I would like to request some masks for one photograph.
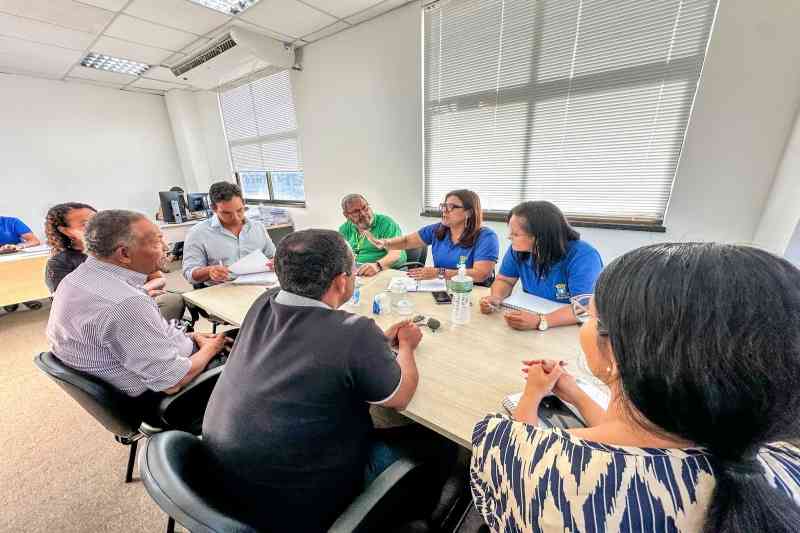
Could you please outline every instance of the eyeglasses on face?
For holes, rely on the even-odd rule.
[[[350,210],[345,213],[348,216],[354,216],[360,213],[366,213],[369,211],[370,207],[367,203],[365,205],[359,208],[354,209]]]
[[[464,206],[450,203],[442,203],[438,205],[441,211],[450,212],[451,212],[456,209],[464,209]]]

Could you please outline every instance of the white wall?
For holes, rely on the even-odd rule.
[[[724,0],[721,4],[665,223],[667,230],[665,234],[580,228],[584,238],[595,244],[607,260],[640,245],[663,240],[711,240],[746,243],[753,240],[800,101],[800,31],[800,12],[794,0],[755,2],[748,0]],[[298,227],[336,227],[342,220],[337,200],[347,192],[362,191],[377,210],[392,214],[407,231],[434,220],[419,217],[421,192],[421,29],[419,4],[415,3],[303,48],[303,72],[292,73],[306,176],[307,209],[293,210]],[[492,224],[504,236],[506,231],[502,224]],[[224,144],[216,144],[212,151],[224,150]],[[205,121],[213,126],[218,117]]]
[[[122,91],[88,85],[14,76],[0,75],[0,214],[20,217],[43,239],[43,221],[47,209],[54,204],[69,201],[87,202],[99,209],[122,208],[137,210],[152,216],[158,207],[157,191],[184,183],[163,97]]]

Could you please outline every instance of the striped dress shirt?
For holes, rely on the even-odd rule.
[[[53,353],[68,366],[101,379],[130,396],[138,396],[148,390],[163,391],[176,385],[188,372],[191,366],[189,358],[195,347],[191,338],[163,319],[155,302],[142,287],[146,280],[146,275],[90,257],[86,261],[63,279],[55,293],[47,327],[47,336]]]

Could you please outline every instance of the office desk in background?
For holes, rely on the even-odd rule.
[[[45,267],[50,255],[49,249],[35,252],[21,252],[5,255],[0,255],[0,306],[7,306],[40,299],[48,298],[50,294],[45,282]]]
[[[408,293],[414,304],[414,313],[436,318],[442,322],[442,328],[434,333],[423,327],[423,338],[415,354],[421,380],[414,397],[403,414],[465,447],[470,447],[473,427],[485,414],[502,411],[501,402],[506,395],[522,391],[525,383],[521,369],[523,359],[540,358],[562,359],[568,362],[567,369],[577,375],[584,375],[577,364],[580,353],[577,326],[553,328],[545,332],[512,330],[506,325],[501,313],[483,315],[479,313],[478,299],[489,293],[489,289],[477,286],[473,292],[472,320],[465,326],[455,326],[450,323],[451,306],[435,304],[431,293]],[[183,298],[239,327],[254,301],[265,292],[264,286],[241,286],[225,284],[185,293]],[[361,290],[361,305],[357,307],[346,305],[342,309],[374,318],[383,330],[403,318],[394,313],[378,317],[371,314],[371,303],[375,294],[385,290],[391,277],[403,274],[396,271],[385,271],[373,278],[366,278]]]
[[[165,240],[168,244],[172,244],[184,241],[190,229],[195,225],[208,219],[197,219],[177,224],[158,222],[159,227],[161,230]],[[265,227],[270,237],[276,245],[281,239],[294,230],[293,224],[278,224]]]

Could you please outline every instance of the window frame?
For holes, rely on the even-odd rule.
[[[247,198],[242,187],[239,170],[234,172],[237,185],[242,189],[243,198],[246,205],[271,205],[289,207],[295,207],[306,208],[306,203],[305,199],[301,201],[297,200],[279,200],[274,198],[272,179],[272,171],[266,170],[250,170],[247,172],[263,172],[266,174],[269,199],[265,199]],[[305,174],[302,170],[303,174],[304,186],[305,184]],[[277,172],[287,172],[285,171],[274,171]]]

